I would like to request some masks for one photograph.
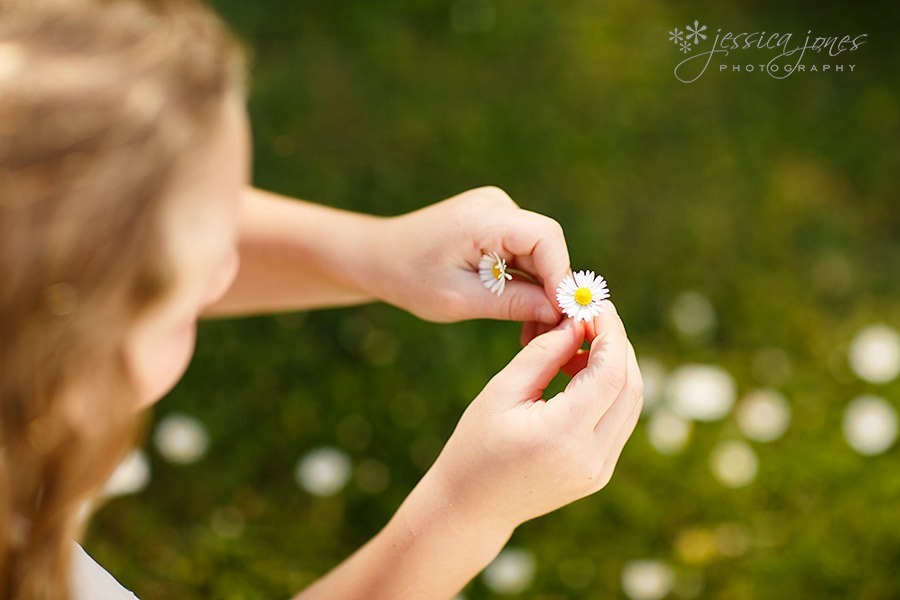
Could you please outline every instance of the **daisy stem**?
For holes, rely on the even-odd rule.
[[[539,281],[535,277],[528,273],[518,269],[508,267],[506,270],[510,275],[518,276],[531,282],[537,285],[541,285]]]

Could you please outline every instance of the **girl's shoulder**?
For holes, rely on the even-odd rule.
[[[73,600],[138,600],[134,594],[125,588],[109,573],[88,555],[81,546],[73,542],[75,546],[73,553],[72,568],[70,582]]]

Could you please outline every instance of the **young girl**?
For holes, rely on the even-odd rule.
[[[450,598],[497,555],[517,525],[603,488],[641,411],[641,379],[630,343],[611,303],[591,322],[563,321],[553,299],[555,287],[570,271],[562,229],[550,219],[519,209],[500,189],[484,187],[401,217],[379,218],[340,211],[249,189],[248,128],[244,111],[240,54],[218,21],[201,5],[191,1],[0,0],[0,355],[0,598],[133,598],[74,544],[84,529],[84,511],[136,438],[140,408],[159,399],[178,381],[192,355],[196,320],[202,314],[234,314],[387,301],[432,321],[496,317],[523,321],[526,347],[490,381],[466,411],[437,461],[378,535],[299,598]],[[477,266],[484,252],[496,252],[545,284],[511,280],[500,298],[482,285]],[[562,369],[575,374],[565,391],[547,402],[541,398],[545,386]],[[580,351],[583,341],[592,341],[590,352]]]

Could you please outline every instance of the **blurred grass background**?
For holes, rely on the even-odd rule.
[[[857,331],[870,323],[900,324],[900,139],[898,9],[896,3],[724,2],[477,0],[412,0],[309,2],[216,0],[215,6],[251,48],[253,77],[249,104],[254,128],[255,182],[260,187],[336,206],[381,214],[399,214],[486,183],[501,186],[523,207],[552,216],[565,227],[574,268],[594,268],[606,276],[639,355],[671,369],[686,363],[713,363],[733,374],[739,394],[761,387],[776,388],[788,398],[794,417],[783,439],[753,446],[760,461],[754,482],[733,490],[717,483],[708,466],[711,448],[720,440],[739,436],[732,418],[696,425],[687,448],[672,455],[660,454],[648,441],[646,421],[640,423],[607,490],[519,528],[510,544],[532,553],[537,571],[522,598],[622,598],[621,573],[628,561],[651,557],[671,566],[678,582],[673,598],[900,598],[900,473],[897,447],[878,457],[860,457],[840,434],[843,409],[852,398],[870,392],[900,405],[900,381],[877,385],[858,380],[846,364],[847,346]],[[518,326],[487,321],[434,326],[385,305],[203,324],[193,367],[175,391],[156,408],[156,419],[177,412],[195,416],[209,430],[210,448],[203,460],[184,466],[169,464],[147,443],[152,476],[143,493],[112,500],[95,518],[85,547],[141,598],[226,599],[287,597],[350,554],[384,524],[439,451],[467,403],[518,349]],[[684,57],[666,37],[695,19],[722,30],[869,35],[861,50],[830,62],[857,64],[854,73],[801,73],[780,81],[757,73],[709,72],[689,86],[674,79],[673,67]],[[298,458],[320,445],[341,448],[353,462],[354,476],[341,493],[325,498],[312,497],[294,482]],[[702,336],[687,336],[671,323],[672,301],[688,290],[702,295],[715,310],[716,325]],[[730,555],[696,550],[724,523],[746,532],[748,547]],[[464,593],[469,600],[498,597],[479,577]]]

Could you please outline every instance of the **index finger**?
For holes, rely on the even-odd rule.
[[[543,286],[548,298],[555,302],[555,292],[557,285],[570,273],[570,260],[564,233],[559,223],[547,216],[519,209],[519,218],[506,220],[507,227],[503,233],[501,243],[506,251],[517,257],[528,257],[534,268],[533,273]]]
[[[603,311],[595,320],[597,335],[592,342],[586,366],[571,379],[564,392],[565,400],[577,406],[574,413],[592,428],[607,411],[619,395],[627,383],[627,367],[629,342],[623,325],[613,304],[606,299],[602,304]]]

